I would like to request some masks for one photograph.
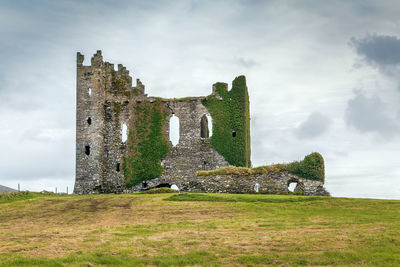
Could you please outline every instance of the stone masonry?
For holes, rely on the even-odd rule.
[[[273,172],[266,174],[242,175],[235,175],[231,174],[225,175],[193,176],[188,176],[178,177],[164,176],[147,182],[146,186],[149,188],[153,188],[161,185],[165,186],[174,184],[177,185],[181,192],[196,192],[219,193],[253,193],[276,194],[289,194],[288,186],[292,183],[297,184],[293,192],[305,195],[315,195],[320,196],[327,195],[327,193],[323,186],[323,182],[314,180],[305,179],[289,173],[287,171],[278,173]],[[147,189],[141,184],[125,192],[135,192]]]
[[[175,147],[169,141],[170,153],[159,162],[163,167],[163,176],[145,181],[131,188],[127,188],[124,183],[124,175],[122,165],[123,158],[126,152],[126,143],[122,139],[122,131],[123,127],[130,129],[129,123],[134,115],[133,106],[145,101],[153,102],[156,98],[147,96],[144,85],[137,78],[135,87],[132,83],[132,79],[125,67],[119,64],[116,71],[114,65],[104,61],[100,50],[91,59],[91,65],[83,66],[84,56],[77,52],[77,101],[76,124],[76,179],[74,193],[79,194],[110,193],[136,192],[156,187],[177,185],[182,192],[199,191],[210,192],[245,193],[287,193],[289,183],[294,182],[298,183],[295,191],[308,195],[322,195],[324,191],[322,182],[309,180],[283,172],[278,174],[274,173],[244,176],[227,175],[207,176],[196,176],[197,170],[212,170],[228,166],[228,162],[211,146],[206,120],[206,116],[210,117],[210,113],[202,103],[203,97],[192,97],[181,99],[162,99],[162,103],[168,109],[169,114],[164,134],[169,137],[169,120],[173,115],[179,118],[179,142]]]

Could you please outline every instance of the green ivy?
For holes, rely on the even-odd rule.
[[[319,180],[323,182],[324,182],[325,178],[325,175],[324,160],[321,154],[315,152],[311,154],[306,156],[302,161],[292,163],[291,169],[291,173],[292,173],[301,177],[313,180]]]
[[[213,119],[213,134],[211,138],[211,145],[227,160],[229,164],[236,166],[248,167],[251,165],[250,160],[250,126],[249,103],[249,99],[245,76],[238,76],[232,83],[232,88],[229,92],[225,83],[215,83],[216,92],[222,99],[213,94],[202,101],[203,105],[207,107]]]
[[[145,101],[139,104],[134,107],[134,121],[128,135],[126,156],[123,159],[123,166],[125,182],[126,187],[130,187],[138,184],[145,180],[153,179],[161,176],[163,172],[163,169],[160,163],[161,159],[166,156],[170,149],[167,139],[163,131],[163,127],[167,119],[168,113],[159,99],[158,99],[152,103]]]

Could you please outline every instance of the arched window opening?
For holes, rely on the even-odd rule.
[[[87,145],[85,147],[85,153],[86,155],[90,155],[90,147],[91,146]]]
[[[289,184],[288,189],[290,192],[294,192],[297,185],[297,182],[292,182],[290,183]]]
[[[118,161],[116,164],[116,171],[119,172],[120,172],[120,164]]]
[[[91,125],[92,121],[91,117],[88,117],[87,120],[88,125]]]
[[[170,118],[170,120],[169,137],[171,142],[173,146],[176,146],[179,142],[179,130],[180,132],[179,125],[179,118],[174,115]]]
[[[172,189],[179,192],[179,187],[175,184],[174,183],[171,187],[171,189]]]
[[[208,119],[206,115],[203,115],[201,118],[201,138],[209,138],[208,120]]]
[[[232,131],[232,137],[236,137],[236,131]]]
[[[89,97],[90,97],[92,93],[92,89],[89,87],[88,89],[88,93]]]
[[[124,144],[127,140],[128,136],[128,132],[127,125],[124,123],[123,123],[121,128],[122,134],[122,141]]]
[[[213,130],[212,125],[212,117],[209,115],[207,115],[208,126],[209,132],[209,137],[213,136],[212,135]]]

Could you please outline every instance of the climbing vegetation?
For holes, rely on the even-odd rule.
[[[249,99],[245,76],[238,76],[232,83],[232,89],[228,92],[226,83],[216,83],[214,86],[218,96],[214,94],[207,97],[202,103],[209,111],[213,119],[213,134],[211,138],[211,145],[227,160],[229,164],[240,167],[250,167],[250,126],[249,103]]]
[[[117,96],[120,95],[124,95],[128,97],[130,97],[131,93],[128,89],[130,86],[131,82],[131,78],[128,73],[125,73],[118,71],[111,70],[111,86],[110,91],[113,95]]]
[[[237,167],[233,166],[229,166],[225,168],[221,168],[216,170],[204,171],[198,171],[197,175],[201,176],[216,175],[227,175],[231,174],[240,175],[245,175],[260,174],[272,172],[278,173],[282,171],[286,171],[290,173],[306,179],[314,180],[318,180],[324,182],[325,176],[324,164],[324,160],[321,154],[314,152],[307,156],[301,161],[296,161],[291,163],[285,164],[277,164],[266,166],[262,166],[254,168]]]
[[[130,123],[130,127],[126,147],[126,155],[123,159],[123,165],[125,184],[128,187],[134,186],[145,180],[153,179],[162,175],[163,169],[160,163],[161,159],[166,156],[170,149],[167,138],[164,133],[163,128],[166,123],[168,112],[159,99],[157,99],[152,103],[145,101],[141,103],[137,103],[134,107],[134,115]]]

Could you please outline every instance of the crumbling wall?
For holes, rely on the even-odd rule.
[[[170,112],[169,118],[173,115],[179,118],[179,143],[174,147],[171,145],[171,152],[161,161],[164,169],[163,177],[179,177],[183,179],[186,177],[195,177],[197,171],[202,169],[207,170],[211,170],[223,167],[228,166],[227,162],[210,144],[210,138],[201,138],[201,120],[204,115],[210,115],[208,111],[202,103],[203,97],[194,97],[181,100],[168,99],[163,101]]]
[[[177,185],[181,192],[196,192],[219,193],[250,193],[273,194],[287,194],[290,192],[288,188],[290,183],[298,183],[293,193],[300,193],[298,194],[320,196],[330,194],[323,188],[323,182],[312,180],[302,178],[287,172],[271,172],[266,174],[242,175],[233,175],[235,174],[223,175],[195,176],[174,177],[170,176],[164,176],[147,182],[145,188],[143,185],[139,185],[127,191],[128,192],[136,192],[156,187],[160,185]]]
[[[100,50],[91,59],[91,66],[83,66],[84,56],[78,53],[77,58],[77,110],[76,139],[76,179],[74,192],[79,194],[102,193],[119,193],[128,188],[141,182],[161,176],[170,177],[178,177],[195,176],[199,169],[209,170],[227,166],[227,161],[210,144],[209,138],[201,138],[201,117],[210,114],[201,101],[206,97],[178,99],[164,99],[145,96],[143,84],[138,80],[135,87],[132,86],[132,79],[124,66],[118,64],[118,70],[114,70],[114,65],[103,61]],[[180,119],[180,143],[175,147],[168,141],[169,129],[169,119],[173,114]],[[127,142],[122,142],[122,124],[127,124],[128,138]],[[145,107],[154,107],[159,105],[160,102],[163,108],[151,108],[145,115],[137,112]],[[159,110],[162,117],[159,122],[153,123],[156,116]],[[158,124],[162,125],[162,132],[160,136],[159,129]],[[90,153],[85,153],[85,147],[89,147]],[[166,140],[166,147],[164,143],[164,136]]]
[[[214,170],[232,165],[250,167],[250,149],[249,100],[245,77],[240,75],[232,82],[232,89],[228,91],[227,84],[219,82],[213,86],[213,93],[206,97],[191,97],[180,99],[165,99],[147,96],[144,91],[144,86],[137,78],[136,86],[132,86],[132,79],[125,67],[119,64],[118,69],[114,71],[114,65],[104,61],[100,50],[91,59],[91,66],[83,66],[84,56],[77,53],[77,100],[76,123],[76,179],[74,193],[79,194],[137,192],[158,186],[176,184],[182,191],[189,192],[194,191],[240,193],[287,193],[289,183],[294,181],[298,183],[295,191],[311,195],[324,194],[323,180],[308,180],[285,171],[246,175],[237,175],[233,174],[197,176],[199,170]],[[170,129],[169,120],[173,114],[179,118],[179,142],[175,147],[168,139]],[[317,171],[315,175],[323,172],[323,161],[320,169],[312,167],[318,162],[311,159],[300,166],[298,175],[302,176],[304,170],[309,167]],[[127,127],[128,141],[122,141],[122,127],[125,123]],[[207,116],[211,116],[213,128],[212,134],[207,127]]]

